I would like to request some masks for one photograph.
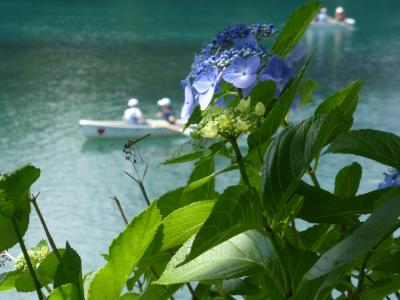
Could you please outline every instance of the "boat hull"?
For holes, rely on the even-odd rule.
[[[156,120],[151,120],[149,124],[137,125],[132,125],[122,121],[104,121],[84,120],[80,120],[79,123],[82,132],[85,137],[90,138],[131,138],[140,137],[144,135],[149,134],[152,136],[174,136],[181,134],[182,125],[171,125],[164,121]]]

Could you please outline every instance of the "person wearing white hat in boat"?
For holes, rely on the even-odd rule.
[[[161,107],[162,111],[162,112],[157,113],[157,117],[160,118],[162,118],[167,121],[171,124],[175,124],[176,120],[176,118],[172,110],[171,104],[171,100],[168,98],[163,98],[159,100],[158,99],[157,104]]]
[[[123,115],[123,120],[127,122],[129,124],[141,124],[145,123],[145,121],[142,113],[138,106],[139,102],[136,98],[131,98],[128,102],[128,107],[125,111]]]
[[[346,18],[345,12],[343,7],[339,6],[338,6],[335,11],[335,17],[336,21],[341,22],[345,22]]]

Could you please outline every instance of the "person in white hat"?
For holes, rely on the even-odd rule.
[[[142,112],[139,108],[138,106],[139,102],[136,98],[131,98],[128,102],[127,106],[128,106],[123,115],[123,120],[127,122],[129,124],[140,124],[145,122]]]
[[[343,7],[339,6],[338,6],[335,11],[335,17],[336,21],[340,22],[344,22],[346,18],[345,12]]]
[[[171,104],[171,100],[168,98],[163,98],[159,100],[158,99],[157,104],[161,107],[162,111],[162,112],[157,113],[157,117],[160,118],[162,118],[167,121],[171,124],[173,124],[176,122],[176,118],[172,110]]]

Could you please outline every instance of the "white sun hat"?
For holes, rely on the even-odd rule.
[[[132,99],[129,99],[128,103],[128,107],[130,107],[137,106],[139,102],[138,99],[134,98],[130,98]]]
[[[163,98],[157,101],[157,104],[160,106],[170,106],[171,104],[171,100],[169,98],[165,97],[166,98]]]
[[[344,12],[344,8],[340,6],[338,6],[335,11],[337,13],[343,13]]]

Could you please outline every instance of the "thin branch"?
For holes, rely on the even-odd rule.
[[[240,149],[235,138],[231,138],[230,141],[233,147],[233,149],[235,153],[237,162],[239,166],[240,171],[243,181],[247,186],[251,187],[248,177],[245,167],[242,155],[241,154]]]
[[[44,298],[43,293],[41,289],[41,285],[37,277],[33,266],[31,261],[27,250],[25,245],[20,231],[18,225],[18,223],[15,217],[11,218],[13,226],[13,227],[19,242],[22,251],[26,262],[30,273],[33,280],[38,297],[39,300],[44,300]]]
[[[46,235],[46,236],[55,255],[59,262],[61,260],[61,256],[59,251],[58,250],[48,228],[43,216],[37,203],[37,197],[39,196],[39,192],[36,196],[32,196],[30,200],[35,209],[37,214],[39,218]]]
[[[128,221],[126,216],[123,210],[119,200],[115,195],[113,198],[112,196],[112,198],[116,204],[118,209],[125,224],[126,225],[128,225]]]

